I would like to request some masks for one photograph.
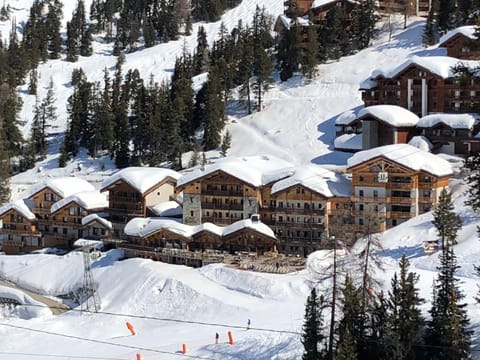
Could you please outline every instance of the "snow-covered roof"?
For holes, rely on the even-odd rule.
[[[123,181],[125,182],[138,191],[143,194],[154,186],[160,183],[169,177],[177,180],[180,178],[181,174],[171,169],[154,167],[129,167],[120,170],[103,181],[101,187],[101,191],[105,191],[110,186],[118,181]]]
[[[217,171],[221,171],[241,180],[253,186],[258,187],[267,184],[285,177],[291,175],[293,170],[293,165],[286,161],[270,155],[263,155],[259,156],[229,157],[217,159],[215,162],[204,165],[200,165],[185,171],[183,176],[178,180],[177,185],[181,186],[194,181]]]
[[[362,118],[372,116],[387,123],[392,126],[399,127],[411,127],[416,125],[419,119],[417,115],[402,107],[395,105],[373,105],[364,108],[360,110],[358,114],[358,118]]]
[[[478,124],[480,119],[479,115],[475,113],[471,114],[453,114],[440,113],[436,114],[432,114],[422,117],[416,126],[424,128],[429,128],[433,127],[438,124],[444,124],[452,128],[459,129],[472,129],[474,125]]]
[[[102,224],[109,229],[111,229],[113,228],[112,223],[101,216],[97,213],[93,213],[83,217],[81,221],[82,225],[85,225],[93,221],[97,221]]]
[[[35,220],[36,218],[35,214],[31,211],[32,208],[34,204],[33,205],[33,200],[25,199],[21,199],[14,201],[7,204],[1,207],[0,208],[0,215],[2,215],[8,211],[10,210],[14,210],[16,211],[24,217],[29,220]]]
[[[480,61],[468,60],[460,60],[455,58],[444,56],[428,56],[424,57],[414,56],[392,70],[376,70],[372,73],[372,77],[383,76],[387,78],[393,78],[411,65],[415,65],[419,66],[444,79],[456,76],[451,69],[457,65],[461,64],[475,71],[480,64]]]
[[[163,229],[164,230],[175,233],[186,238],[189,238],[202,231],[208,231],[218,235],[219,236],[224,236],[240,230],[246,228],[252,229],[265,235],[275,238],[275,236],[272,229],[261,222],[253,222],[249,219],[241,220],[225,227],[221,227],[211,223],[206,223],[193,226],[184,224],[173,219],[157,218],[135,218],[126,223],[124,230],[125,234],[130,236],[145,237]]]
[[[78,239],[73,243],[73,247],[81,247],[88,246],[93,249],[101,250],[104,248],[104,244],[103,241],[86,239]]]
[[[355,134],[351,133],[353,134],[344,134],[335,138],[334,143],[334,149],[338,149],[362,150],[363,146],[363,138],[362,134]]]
[[[470,39],[475,39],[474,32],[475,34],[475,26],[471,25],[467,26],[462,26],[450,31],[441,37],[439,41],[439,46],[440,46],[444,43],[452,38],[458,34],[464,35],[466,37]]]
[[[107,208],[109,204],[106,193],[101,193],[96,190],[94,191],[86,191],[77,193],[69,196],[58,201],[52,205],[51,209],[51,213],[54,213],[69,203],[74,202],[86,210],[98,209]]]
[[[278,18],[286,29],[289,29],[291,25],[294,21],[294,19],[292,19],[283,14],[280,14]],[[300,26],[309,26],[309,22],[308,18],[300,17],[298,17],[295,19]]]
[[[294,173],[289,177],[276,182],[272,187],[271,193],[274,194],[289,188],[293,186],[300,185],[305,187],[328,198],[336,196],[350,196],[351,183],[342,176],[320,166],[309,165],[296,168]]]
[[[335,120],[335,125],[348,125],[352,123],[357,120],[358,116],[358,112],[361,110],[358,108],[354,108],[356,109],[351,109],[344,112],[339,115]]]
[[[377,157],[383,157],[415,171],[424,171],[433,175],[440,176],[445,176],[453,174],[452,168],[449,162],[437,156],[419,149],[413,146],[406,144],[395,144],[393,145],[388,145],[375,148],[358,152],[348,159],[347,163],[349,167],[353,167]]]
[[[433,144],[426,137],[422,136],[414,136],[408,143],[408,144],[417,148],[424,151],[429,151],[433,148]]]
[[[313,9],[327,5],[331,3],[334,3],[340,1],[338,0],[314,0],[311,6],[311,9]]]
[[[64,198],[76,193],[86,191],[93,191],[95,190],[94,186],[85,180],[81,178],[73,177],[60,177],[56,178],[53,178],[39,182],[39,183],[33,186],[26,192],[25,197],[31,197],[41,191],[48,187],[63,198]]]
[[[153,212],[155,216],[164,217],[174,216],[178,216],[183,214],[183,211],[182,206],[175,201],[166,201],[168,202],[163,202],[154,206],[150,206],[149,209]]]

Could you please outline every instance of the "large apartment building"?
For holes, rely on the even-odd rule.
[[[348,161],[347,171],[351,173],[353,214],[357,230],[365,229],[369,232],[374,232],[386,230],[420,214],[430,211],[437,202],[441,190],[448,186],[448,181],[453,173],[450,164],[445,160],[437,156],[407,144],[398,144],[385,146],[359,152],[353,155]]]

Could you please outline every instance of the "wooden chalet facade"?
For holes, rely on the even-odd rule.
[[[81,193],[67,197],[52,206],[50,215],[48,231],[44,231],[44,246],[51,247],[72,248],[74,242],[78,239],[87,237],[84,231],[85,227],[82,223],[82,219],[88,215],[96,213],[103,212],[107,206],[106,196],[95,191],[88,193]],[[95,198],[95,204],[88,203],[87,197]]]
[[[137,217],[146,217],[148,213],[148,208],[162,202],[169,201],[175,193],[176,182],[180,175],[173,170],[157,168],[138,168],[133,167],[123,169],[106,180],[102,183],[101,192],[108,192],[108,196],[109,204],[108,208],[109,218],[113,225],[115,234],[120,234],[123,227],[130,219]]]
[[[236,221],[249,218],[254,214],[258,213],[261,201],[261,188],[220,170],[218,170],[179,187],[176,192],[183,191],[183,219],[185,224],[192,225],[197,225],[202,223],[209,222],[219,225],[229,225]]]
[[[472,104],[480,101],[480,77],[471,77],[467,83],[451,73],[446,78],[419,64],[411,63],[403,69],[390,77],[379,75],[372,79],[374,86],[362,89],[362,96],[365,106],[383,104],[398,105],[420,116],[424,116],[431,113],[463,113],[472,111]],[[447,71],[459,61],[454,59],[445,65]]]
[[[108,241],[112,239],[113,232],[113,228],[111,223],[107,220],[101,217],[96,214],[92,214],[82,218],[82,237],[86,239],[97,240],[103,240]]]
[[[28,209],[23,200],[19,200],[11,204],[5,206],[0,209],[0,219],[2,223],[1,233],[3,237],[2,243],[3,251],[7,254],[13,254],[26,253],[44,247],[42,235],[38,228],[37,220],[33,213]]]
[[[328,221],[329,199],[323,195],[300,184],[296,184],[286,189],[273,193],[271,187],[264,189],[263,205],[260,210],[260,216],[263,222],[271,227],[278,238],[278,250],[285,253],[291,253],[300,254],[304,256],[327,245],[323,243],[326,241],[325,232],[328,227]]]
[[[459,59],[468,60],[480,60],[480,50],[476,49],[474,45],[475,35],[475,26],[463,26],[451,31],[442,37],[438,46],[441,48],[446,48],[447,52],[447,56]]]
[[[437,202],[439,194],[443,188],[448,187],[448,181],[452,173],[450,166],[446,161],[408,145],[391,145],[375,149],[371,157],[358,153],[348,161],[350,166],[347,170],[352,176],[352,198],[355,227],[358,233],[371,233],[386,230],[420,214],[430,211]],[[406,165],[411,159],[411,163],[418,163],[419,156],[424,156],[426,162],[430,161],[429,170],[438,167],[439,171],[436,175],[426,170],[410,167]],[[391,154],[397,154],[398,161],[391,160]],[[363,161],[355,160],[356,155]]]

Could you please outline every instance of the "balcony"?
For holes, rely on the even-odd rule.
[[[137,196],[125,196],[113,195],[109,195],[109,201],[112,202],[122,203],[126,202],[131,203],[142,202],[143,200],[141,197]]]
[[[395,218],[404,219],[409,219],[413,217],[414,215],[413,216],[410,212],[406,212],[390,211],[392,212],[387,212],[387,217],[395,219]]]
[[[353,199],[354,202],[367,203],[388,203],[390,202],[390,198],[388,197],[370,197],[358,196],[354,196]]]
[[[243,191],[229,190],[224,190],[206,189],[202,189],[202,195],[220,196],[231,197],[243,197]]]
[[[205,202],[201,202],[201,205],[202,209],[210,209],[215,210],[213,209],[222,210],[232,210],[243,211],[244,207],[243,208],[243,204],[227,203],[221,203]]]
[[[393,182],[392,182],[390,182],[389,185],[389,189],[412,189],[413,187],[412,183]]]
[[[275,213],[288,214],[311,215],[322,216],[326,213],[325,212],[324,209],[313,209],[305,208],[285,207],[277,207],[272,209]]]
[[[393,204],[411,204],[415,199],[416,198],[406,197],[390,197],[391,201],[389,201]]]
[[[229,225],[236,221],[238,221],[242,219],[234,218],[223,218],[208,216],[202,216],[202,222],[209,222],[220,225]]]

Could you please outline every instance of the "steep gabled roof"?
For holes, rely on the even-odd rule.
[[[225,173],[255,187],[259,187],[283,178],[291,174],[293,165],[286,161],[270,155],[265,155],[261,156],[229,157],[216,159],[213,163],[202,165],[186,170],[181,178],[177,181],[177,186],[180,187],[192,182],[197,181],[202,178],[218,171]]]
[[[143,194],[153,187],[169,178],[176,180],[180,178],[181,174],[173,170],[165,168],[149,167],[129,167],[120,170],[103,181],[101,187],[101,192],[106,191],[111,186],[119,181],[123,181],[139,192]]]
[[[358,114],[358,118],[361,119],[371,116],[392,126],[397,127],[412,127],[416,125],[419,121],[419,117],[415,114],[404,108],[396,105],[373,105],[364,108],[360,110]]]
[[[419,149],[413,146],[406,144],[395,144],[393,145],[388,145],[375,148],[358,152],[348,159],[348,171],[353,167],[369,161],[373,159],[382,157],[415,171],[423,171],[436,176],[447,176],[453,173],[452,168],[449,162],[437,156]]]
[[[441,37],[439,41],[439,47],[442,47],[443,44],[454,37],[458,35],[462,35],[469,39],[475,39],[474,32],[475,34],[475,26],[471,25],[467,25],[469,26],[462,26],[450,31]]]
[[[83,226],[84,226],[92,222],[96,221],[100,223],[109,229],[113,229],[112,223],[99,215],[100,214],[95,213],[94,214],[90,214],[82,218],[81,222]]]
[[[93,191],[95,190],[94,186],[83,179],[74,177],[61,177],[57,178],[52,178],[42,181],[28,189],[24,195],[26,198],[30,198],[45,189],[49,188],[61,197],[64,198],[76,193],[86,191]]]
[[[298,185],[302,186],[316,193],[328,198],[336,196],[350,196],[350,192],[351,184],[344,177],[337,174],[320,166],[310,165],[296,168],[294,174],[273,184],[271,191],[272,195]]]
[[[14,201],[7,204],[1,207],[0,208],[0,216],[11,210],[14,210],[30,221],[36,220],[36,216],[35,215],[31,210],[33,206],[34,205],[32,200],[26,199],[20,199],[15,201]]]
[[[107,208],[109,204],[106,193],[101,193],[95,190],[96,191],[90,191],[80,192],[69,196],[58,201],[52,205],[51,210],[52,214],[56,212],[68,204],[74,202],[86,210],[98,209]]]

